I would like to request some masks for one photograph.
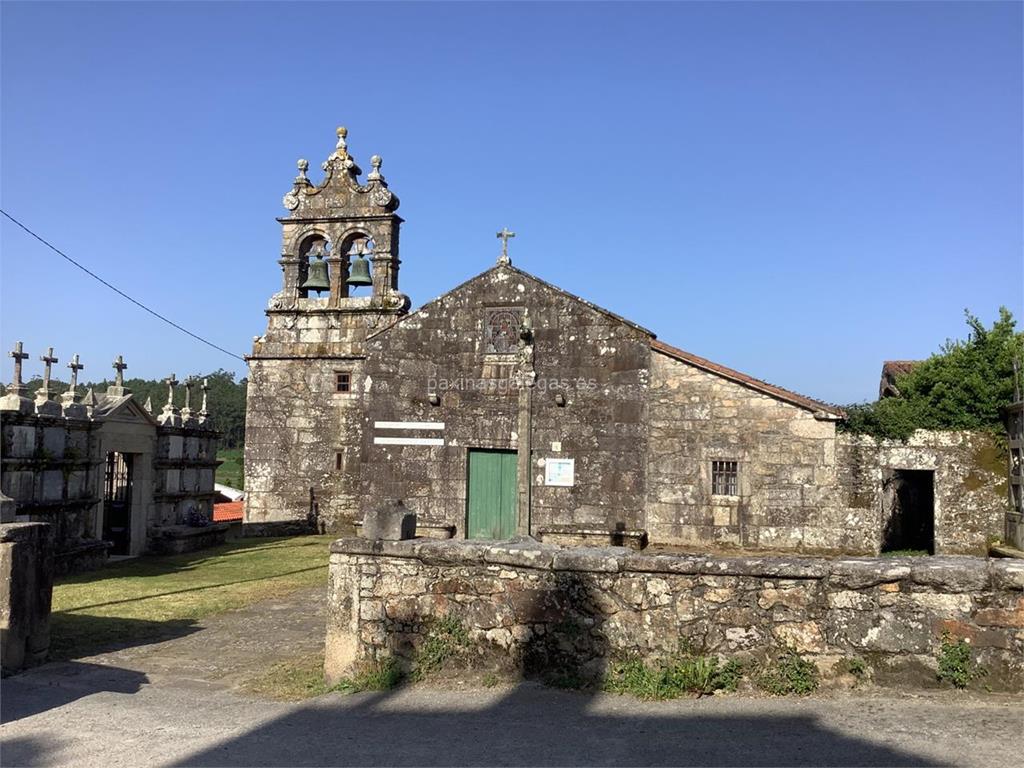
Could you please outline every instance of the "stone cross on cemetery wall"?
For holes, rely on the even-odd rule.
[[[122,355],[118,355],[116,359],[113,361],[112,366],[116,371],[114,384],[108,388],[107,393],[112,396],[121,397],[125,395],[130,394],[130,390],[124,387],[124,371],[128,366],[124,361]]]
[[[207,407],[208,397],[207,399],[209,388],[208,379],[204,378],[201,385],[202,397],[201,409],[199,412],[199,423],[205,423],[209,416]]]
[[[24,360],[28,359],[29,355],[23,351],[23,343],[19,341],[15,343],[15,348],[8,355],[14,359],[14,375],[12,383],[7,387],[7,393],[12,395],[23,396],[27,389],[22,380],[22,364]]]
[[[164,380],[168,387],[168,396],[167,401],[162,410],[158,420],[160,424],[168,426],[180,426],[180,417],[177,410],[174,405],[174,390],[178,383],[175,374],[172,374]]]
[[[70,385],[68,391],[63,395],[62,400],[66,403],[74,403],[78,402],[77,386],[78,384],[78,372],[84,369],[84,365],[80,363],[79,355],[76,352],[67,366],[71,371],[71,376]]]
[[[50,389],[50,385],[52,365],[60,361],[53,353],[53,348],[49,347],[47,353],[39,358],[44,364],[43,384],[36,392],[36,396],[37,400],[52,400],[52,395]]]
[[[119,387],[123,387],[124,382],[123,377],[123,372],[129,366],[124,362],[122,354],[118,356],[111,366],[116,370],[115,379],[115,386]]]
[[[197,376],[188,376],[184,382],[185,391],[184,406],[181,412],[182,420],[191,420],[193,416],[193,412],[191,408],[191,398],[193,388],[198,380]]]

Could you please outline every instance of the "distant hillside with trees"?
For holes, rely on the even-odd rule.
[[[200,380],[206,378],[210,388],[208,392],[208,408],[217,430],[222,433],[220,448],[241,448],[244,442],[246,389],[247,379],[242,379],[236,382],[234,373],[222,369],[205,375],[196,374]],[[124,385],[132,391],[141,405],[151,397],[154,413],[158,415],[167,400],[168,386],[162,381],[137,378],[125,378]],[[111,378],[99,381],[80,383],[79,392],[83,395],[91,387],[100,395],[114,382]],[[175,391],[174,403],[180,408],[184,405],[185,389],[182,383],[186,377],[182,375]],[[192,407],[197,410],[201,407],[202,393],[198,386],[193,391]],[[67,381],[52,379],[52,387],[60,394],[68,389]],[[38,376],[27,383],[31,395],[43,382]]]
[[[982,430],[1003,433],[1002,409],[1012,402],[1014,390],[1014,361],[1024,358],[1024,333],[1016,331],[1016,322],[1009,310],[1003,307],[990,329],[978,318],[965,309],[966,322],[970,331],[964,340],[947,340],[935,354],[913,366],[911,370],[896,379],[899,396],[847,407],[848,419],[840,428],[850,432],[868,434],[878,437],[905,440],[917,429],[946,430]]]

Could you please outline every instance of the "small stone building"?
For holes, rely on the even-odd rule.
[[[185,406],[179,409],[174,403],[175,377],[168,378],[168,402],[156,417],[122,384],[125,365],[120,357],[115,362],[116,383],[98,396],[90,389],[83,399],[77,388],[78,355],[69,364],[73,374],[70,388],[59,399],[51,386],[51,367],[58,362],[52,350],[40,358],[45,364],[43,385],[30,399],[22,379],[22,361],[28,357],[20,342],[11,354],[15,361],[14,379],[0,400],[0,429],[3,460],[0,491],[14,501],[13,514],[17,522],[44,522],[52,524],[56,572],[70,572],[98,566],[110,556],[133,556],[148,552],[180,552],[223,541],[227,525],[211,523],[218,435],[207,411],[204,383],[201,408],[193,410],[191,399],[199,381],[185,381]]]
[[[1003,471],[988,460],[991,447],[981,435],[919,434],[907,444],[884,444],[836,433],[843,409],[778,387],[665,343],[648,330],[513,266],[508,256],[509,231],[502,231],[503,251],[494,266],[413,312],[398,286],[400,216],[376,155],[363,183],[342,129],[319,186],[308,180],[306,160],[284,202],[281,290],[269,300],[267,332],[256,339],[249,364],[246,447],[246,526],[248,533],[281,532],[315,525],[338,533],[358,523],[366,512],[396,498],[417,514],[421,534],[498,539],[525,532],[550,542],[857,552],[902,549],[954,552],[984,551],[987,538],[1002,531],[1004,497],[996,487]]]

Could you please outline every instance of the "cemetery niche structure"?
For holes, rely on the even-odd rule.
[[[20,341],[10,355],[14,360],[14,377],[0,401],[3,459],[0,480],[3,494],[13,500],[5,522],[43,522],[51,524],[55,569],[57,573],[84,570],[101,565],[109,556],[126,557],[151,552],[183,552],[223,542],[228,526],[211,522],[218,435],[207,408],[207,384],[191,377],[184,384],[184,407],[175,405],[177,381],[173,374],[167,379],[168,399],[159,414],[151,413],[150,403],[141,404],[124,384],[126,364],[120,355],[114,362],[115,381],[105,392],[80,394],[77,376],[84,367],[76,354],[67,366],[71,371],[70,388],[58,396],[52,382],[52,366],[60,362],[51,349],[39,359],[44,363],[43,384],[31,397],[22,379],[22,364],[28,357]],[[201,399],[200,407],[194,408],[194,398]]]

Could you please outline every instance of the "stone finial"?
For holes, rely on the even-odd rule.
[[[152,397],[151,395],[147,397],[144,405],[144,409],[151,414],[153,413],[153,408]]]
[[[307,174],[309,164],[307,160],[301,157],[297,162],[297,167],[299,172],[295,179],[295,183],[296,187],[312,186]]]
[[[82,404],[91,409],[98,405],[98,399],[94,392],[93,388],[90,387],[87,392],[82,401]]]
[[[502,252],[497,261],[498,265],[509,265],[512,263],[508,253],[508,241],[516,236],[516,233],[512,232],[505,227],[495,235],[503,241]]]
[[[382,165],[382,160],[381,156],[376,154],[371,157],[371,161],[372,170],[368,173],[366,177],[368,181],[379,181],[383,179],[380,169]]]

